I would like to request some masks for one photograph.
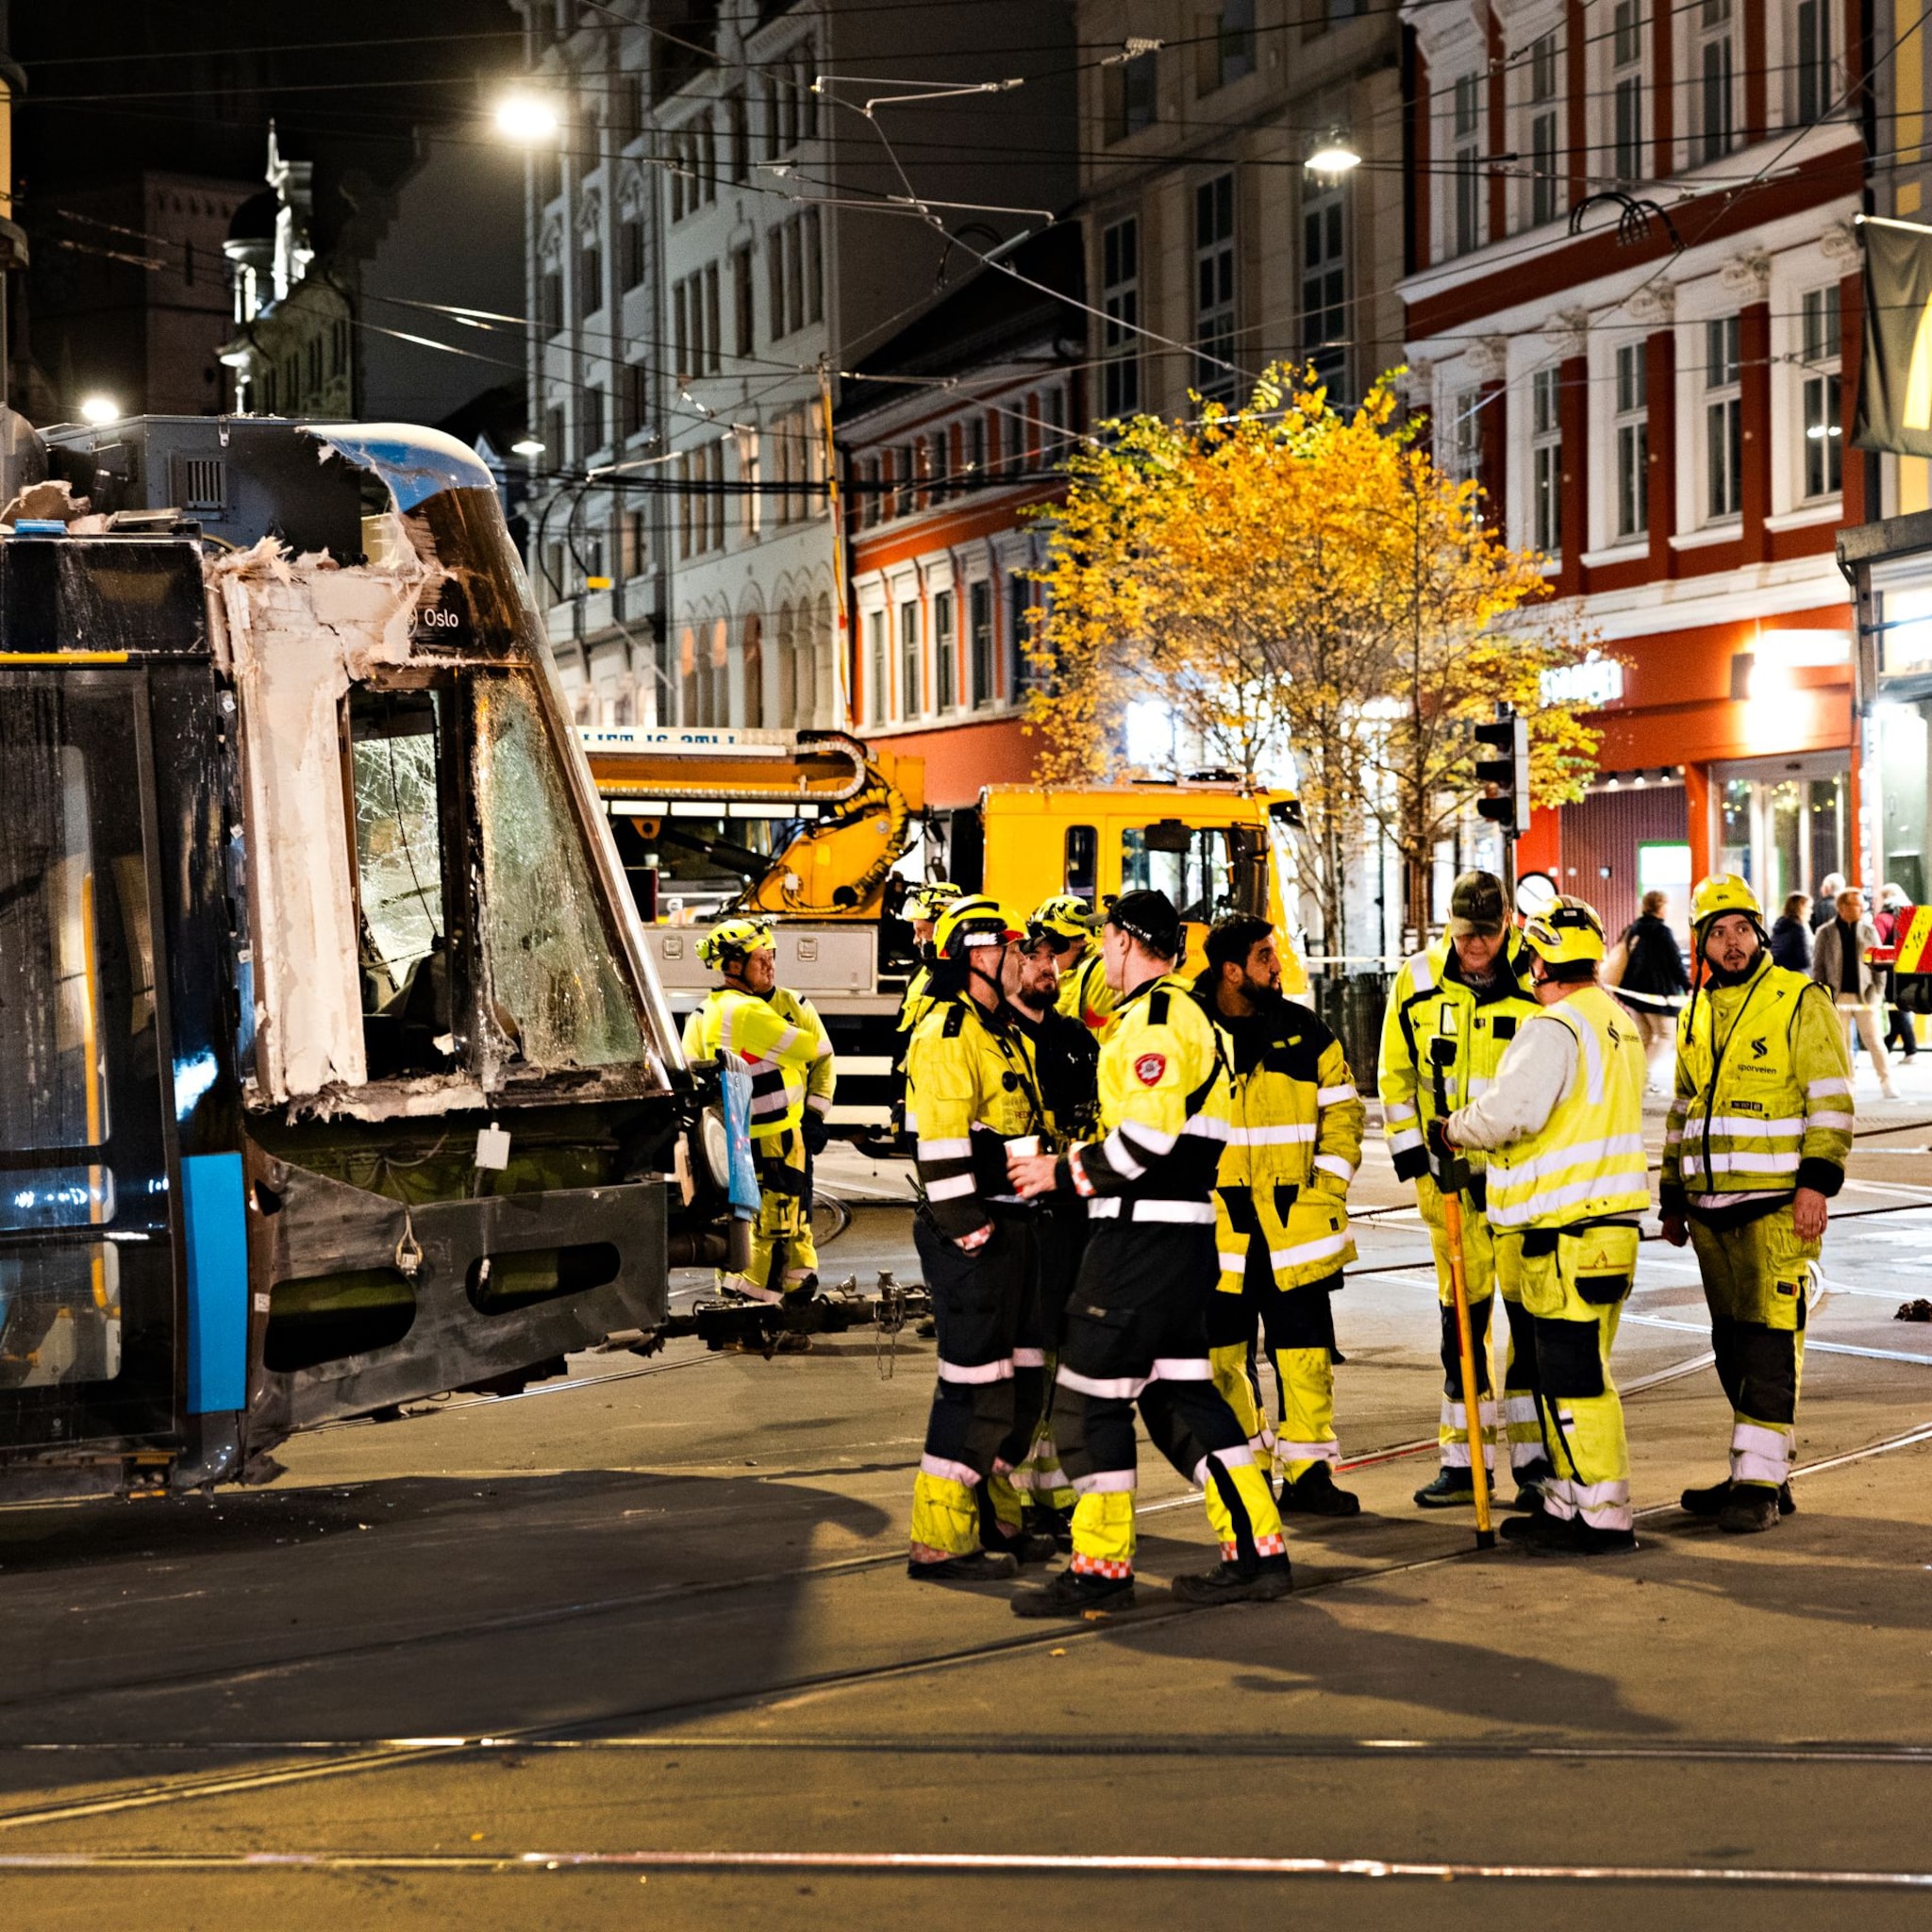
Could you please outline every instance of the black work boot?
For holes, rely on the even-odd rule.
[[[1498,1527],[1501,1538],[1512,1545],[1539,1554],[1568,1554],[1575,1548],[1574,1531],[1578,1519],[1557,1517],[1541,1505],[1535,1511],[1505,1520]]]
[[[1049,1537],[1053,1540],[1056,1549],[1062,1553],[1072,1553],[1072,1510],[1036,1503],[1027,1505],[1024,1513],[1024,1527],[1029,1535]]]
[[[1541,1484],[1552,1476],[1554,1472],[1546,1459],[1539,1457],[1513,1474],[1517,1488],[1513,1500],[1507,1507],[1514,1512],[1531,1512],[1541,1509],[1543,1503]]]
[[[1781,1515],[1779,1492],[1770,1485],[1751,1483],[1733,1483],[1717,1520],[1721,1530],[1735,1534],[1759,1533],[1777,1526]]]
[[[1134,1607],[1136,1600],[1132,1574],[1120,1578],[1108,1578],[1067,1569],[1057,1574],[1041,1588],[1022,1590],[1009,1602],[1013,1615],[1025,1619],[1068,1618],[1078,1619],[1092,1614]]]
[[[975,1582],[1010,1580],[1017,1573],[1018,1564],[1010,1554],[982,1550],[935,1560],[908,1559],[908,1575],[915,1581],[941,1582],[967,1581]]]
[[[1721,1518],[1733,1492],[1734,1484],[1727,1478],[1723,1482],[1702,1489],[1687,1489],[1680,1497],[1680,1506],[1690,1514],[1706,1519]],[[1796,1513],[1796,1507],[1790,1483],[1786,1481],[1776,1491],[1779,1515],[1783,1516]]]
[[[1414,1492],[1413,1500],[1419,1507],[1433,1509],[1473,1506],[1474,1498],[1474,1479],[1470,1468],[1444,1466],[1429,1485]]]
[[[1282,1554],[1259,1557],[1246,1564],[1224,1559],[1214,1571],[1177,1576],[1171,1586],[1171,1594],[1178,1601],[1194,1605],[1244,1601],[1274,1601],[1290,1594],[1293,1583],[1289,1557]]]
[[[1359,1514],[1361,1506],[1358,1495],[1337,1487],[1327,1462],[1316,1462],[1299,1477],[1283,1481],[1277,1506],[1282,1513],[1302,1513],[1333,1518],[1350,1517]]]
[[[1052,1534],[1037,1533],[1027,1527],[1016,1533],[986,1539],[988,1549],[993,1553],[1010,1556],[1019,1566],[1048,1562],[1058,1552],[1058,1545]]]

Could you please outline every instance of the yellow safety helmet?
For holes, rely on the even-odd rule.
[[[1695,888],[1691,903],[1691,922],[1694,928],[1702,928],[1707,922],[1728,914],[1743,914],[1761,926],[1762,909],[1757,895],[1747,881],[1736,874],[1707,876]]]
[[[1605,931],[1596,911],[1583,900],[1567,895],[1559,897],[1554,905],[1529,918],[1522,930],[1530,949],[1550,965],[1604,960],[1607,950]]]
[[[711,970],[721,970],[732,961],[772,945],[774,931],[770,920],[739,918],[722,922],[708,930],[698,943],[697,952],[702,964]]]
[[[928,880],[915,885],[908,895],[907,909],[908,917],[919,920],[937,921],[946,907],[962,897],[962,888],[949,880]]]
[[[983,947],[1002,947],[1022,937],[1022,931],[1000,906],[988,897],[964,895],[955,898],[938,917],[932,942],[934,953],[941,959],[956,960],[963,958],[967,952]]]
[[[1046,898],[1030,915],[1028,926],[1059,941],[1074,942],[1086,941],[1091,937],[1094,930],[1091,909],[1085,900],[1070,893]]]

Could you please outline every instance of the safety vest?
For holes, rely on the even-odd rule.
[[[1118,996],[1107,981],[1099,942],[1093,940],[1077,964],[1061,974],[1057,1003],[1058,1011],[1098,1032],[1118,1006]]]
[[[1577,1063],[1569,1086],[1541,1130],[1490,1153],[1487,1217],[1497,1230],[1557,1228],[1607,1217],[1640,1215],[1650,1200],[1641,1128],[1641,1100],[1647,1069],[1637,1024],[1603,989],[1591,985],[1539,1011],[1525,1025],[1562,1025],[1576,1042]]]
[[[772,1002],[732,986],[714,988],[688,1019],[683,1033],[684,1051],[689,1059],[708,1059],[726,1049],[743,1058],[752,1077],[750,1131],[754,1140],[770,1140],[797,1125],[806,1103],[808,1073],[818,1060],[831,1058],[831,1045],[808,1003],[795,1001],[806,1024],[790,1017]]]
[[[1315,1014],[1284,999],[1228,1027],[1234,1044],[1228,1139],[1219,1164],[1216,1199],[1222,1289],[1237,1293],[1242,1286],[1250,1245],[1257,1239],[1265,1241],[1275,1283],[1287,1289],[1334,1274],[1357,1254],[1347,1224],[1346,1195],[1359,1162],[1365,1112],[1340,1042]],[[1205,974],[1195,990],[1206,1009],[1212,1011],[1211,980]]]
[[[1006,1174],[1006,1141],[1012,1138],[1043,1132],[1045,1125],[1030,1046],[1025,1035],[1002,1013],[989,1016],[972,998],[962,995],[934,1005],[915,1030],[907,1059],[906,1127],[913,1138],[920,1189],[935,1224],[949,1238],[971,1233],[986,1222],[988,1201],[1016,1202]]]
[[[1479,1098],[1491,1086],[1509,1043],[1523,1024],[1542,1009],[1527,989],[1527,952],[1517,955],[1514,974],[1499,991],[1481,996],[1450,970],[1452,941],[1445,936],[1404,962],[1392,988],[1383,1027],[1378,1075],[1389,1148],[1400,1176],[1412,1178],[1426,1169],[1426,1128],[1438,1116],[1436,1083],[1440,1041],[1452,1044],[1442,1070],[1448,1113]],[[1471,1168],[1481,1173],[1488,1158],[1478,1150],[1469,1151]]]
[[[896,1023],[898,1031],[909,1035],[934,1005],[930,967],[920,963],[909,977],[902,1000]]]
[[[805,1108],[823,1118],[828,1115],[834,1103],[837,1080],[837,1056],[830,1048],[828,1031],[809,1001],[785,988],[774,988],[767,1002],[796,1027],[814,1029],[827,1040],[827,1051],[813,1059],[806,1074]]]
[[[1757,969],[1739,986],[1704,987],[1679,1018],[1675,1094],[1666,1128],[1663,1181],[1667,1199],[1679,1192],[1703,1195],[1790,1191],[1800,1184],[1800,1166],[1814,1159],[1841,1171],[1849,1153],[1855,1122],[1849,1059],[1830,991],[1760,955]]]
[[[1078,1144],[1068,1155],[1070,1176],[1095,1219],[1124,1218],[1151,1223],[1213,1224],[1212,1196],[1219,1161],[1231,1129],[1228,1041],[1180,975],[1167,974],[1138,990],[1116,1007],[1103,1035],[1097,1074],[1101,1140]]]

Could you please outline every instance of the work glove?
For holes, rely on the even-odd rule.
[[[825,1117],[808,1108],[802,1118],[800,1127],[802,1141],[808,1153],[815,1158],[823,1153],[828,1144],[830,1137],[829,1127]]]

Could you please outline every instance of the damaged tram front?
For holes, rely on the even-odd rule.
[[[275,1444],[303,1427],[454,1389],[513,1390],[611,1335],[649,1335],[665,1318],[668,1266],[730,1258],[729,1150],[716,1088],[684,1065],[486,468],[455,440],[421,429],[153,418],[97,430],[15,434],[0,563],[0,1497],[268,1479]]]

